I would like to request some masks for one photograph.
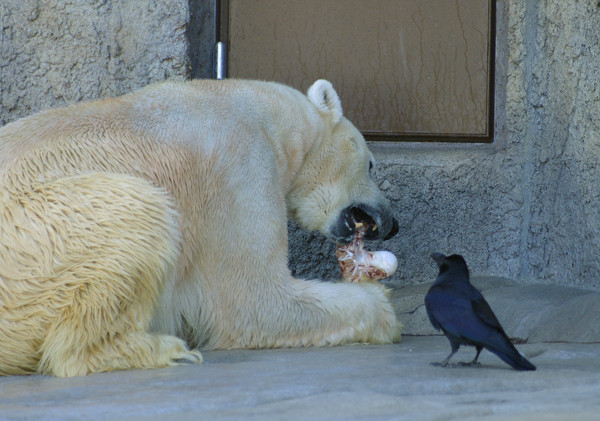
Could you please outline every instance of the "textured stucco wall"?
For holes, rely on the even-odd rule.
[[[527,283],[550,283],[600,289],[600,190],[598,186],[600,147],[600,12],[596,1],[567,2],[559,1],[497,1],[496,104],[496,136],[493,145],[428,145],[410,144],[373,146],[380,165],[376,176],[393,201],[402,227],[396,239],[374,246],[387,248],[398,254],[400,266],[392,281],[402,284],[416,283],[433,279],[437,270],[428,255],[433,251],[464,253],[473,272],[505,276]],[[312,269],[315,260],[330,253],[330,246],[318,246],[322,239],[295,232],[293,248],[295,272],[307,276],[326,273],[323,266]],[[327,266],[330,276],[336,275],[335,261],[328,259]],[[309,247],[294,244],[309,241]]]
[[[600,193],[597,161],[600,153],[600,10],[595,1],[571,1],[498,0],[495,112],[495,143],[487,145],[409,144],[383,144],[371,145],[380,163],[375,175],[393,202],[401,227],[399,235],[389,242],[372,245],[395,252],[401,264],[392,281],[403,285],[431,280],[437,271],[428,254],[434,251],[464,253],[474,273],[503,276],[527,283],[538,282],[600,288]],[[0,124],[47,107],[131,91],[154,81],[168,78],[207,77],[212,72],[213,15],[214,1],[176,0],[134,2],[57,0],[39,1],[4,0],[0,2]],[[339,277],[333,246],[318,234],[301,232],[290,223],[291,268],[298,276],[326,278]]]
[[[187,0],[146,0],[142,1],[72,0],[1,0],[0,8],[0,125],[42,109],[93,98],[116,95],[137,89],[151,82],[172,78],[186,78],[189,74],[188,44],[185,35],[189,16]]]
[[[509,139],[516,144],[520,143],[523,159],[523,185],[526,210],[525,214],[522,276],[552,282],[600,288],[600,197],[598,188],[600,148],[600,42],[600,9],[595,1],[564,2],[556,1],[514,3],[514,9],[511,13],[511,44],[516,46],[511,52],[510,104]]]

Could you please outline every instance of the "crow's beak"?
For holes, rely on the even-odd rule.
[[[446,256],[440,253],[436,253],[438,252],[431,254],[430,257],[434,260],[435,260],[439,267],[440,266],[441,266],[446,258]]]

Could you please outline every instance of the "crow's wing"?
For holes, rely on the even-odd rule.
[[[469,297],[465,295],[461,288],[456,288],[455,285],[448,285],[442,284],[431,287],[425,298],[425,303],[428,316],[435,329],[441,329],[458,338],[463,337],[463,332],[468,329],[469,324],[472,324],[475,316]]]
[[[457,338],[461,338],[467,342],[484,344],[497,335],[507,337],[498,320],[480,292],[470,284],[456,282],[432,286],[425,299],[426,307],[429,318],[436,329],[440,328]]]
[[[504,333],[503,329],[488,303],[478,290],[477,293],[479,293],[472,298],[471,304],[476,315],[485,323],[491,327],[495,328],[499,330]]]

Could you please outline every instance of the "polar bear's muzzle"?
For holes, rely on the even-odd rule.
[[[366,204],[354,204],[344,209],[340,214],[336,223],[332,228],[331,233],[339,243],[347,243],[351,241],[356,230],[356,223],[360,222],[369,227],[364,236],[365,240],[387,240],[396,235],[399,229],[396,219],[392,217],[391,210],[386,206],[379,208]]]

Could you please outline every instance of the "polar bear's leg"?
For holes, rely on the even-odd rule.
[[[310,345],[332,345],[357,342],[376,343],[400,342],[403,325],[397,319],[393,308],[388,297],[388,290],[380,284],[371,282],[357,283],[349,283],[343,282],[337,283],[294,279],[290,284],[294,286],[290,291],[292,302],[311,303],[313,313],[329,314],[328,322],[306,330],[304,340],[308,340]],[[306,299],[313,296],[312,301]]]
[[[232,225],[229,220],[223,221],[216,219],[201,225],[211,227],[210,246],[199,257],[199,264],[206,287],[199,291],[195,284],[179,292],[184,318],[190,325],[192,333],[181,331],[190,342],[206,349],[239,348],[259,348],[333,345],[358,342],[387,343],[399,340],[402,326],[396,319],[395,313],[383,286],[373,283],[339,283],[297,279],[292,276],[288,268],[287,241],[287,225],[275,223],[284,218],[283,212],[277,210],[275,205],[264,202],[253,208],[246,206],[239,210],[224,200],[230,209],[215,213],[241,215],[249,221],[273,221],[269,224],[247,223],[242,230],[228,228],[225,224]],[[187,303],[206,302],[200,312],[197,305],[185,305]],[[201,293],[196,300],[188,298]],[[237,201],[245,205],[248,201]],[[259,198],[266,195],[254,194]]]
[[[98,372],[137,368],[155,368],[175,365],[181,362],[196,363],[202,363],[201,352],[189,350],[184,341],[174,336],[150,334],[143,331],[132,331],[121,334],[114,334],[109,338],[103,338],[96,344],[88,343],[87,348],[75,343],[75,338],[69,338],[74,333],[66,330],[73,327],[77,320],[67,320],[60,328],[52,331],[56,336],[45,343],[44,353],[38,371],[43,374],[48,374],[64,377],[83,375]],[[67,341],[60,342],[65,336]]]
[[[218,342],[209,343],[209,348],[258,348],[336,345],[361,342],[366,343],[386,343],[399,342],[403,325],[397,319],[384,287],[373,283],[338,283],[306,280],[291,278],[278,285],[272,292],[263,293],[261,297],[255,297],[248,290],[244,295],[244,303],[237,303],[240,312],[228,316],[233,320],[232,325],[244,327],[231,335],[220,336]],[[252,315],[253,323],[243,325],[241,321],[235,320],[237,314]],[[259,305],[266,301],[270,305]]]
[[[201,362],[200,353],[188,349],[183,341],[173,336],[151,334],[147,332],[151,316],[164,282],[168,281],[179,252],[177,217],[166,194],[143,179],[114,174],[95,173],[65,178],[36,186],[26,193],[20,193],[11,212],[16,222],[13,240],[23,242],[14,246],[15,252],[22,252],[11,280],[5,280],[15,292],[16,301],[10,308],[20,308],[20,313],[11,319],[22,318],[24,326],[28,317],[36,317],[45,327],[43,337],[35,338],[39,343],[37,372],[62,376],[71,376],[118,369],[156,367],[174,364],[179,360]],[[18,335],[25,338],[27,333],[24,328]]]
[[[231,169],[229,185],[235,187],[235,195],[231,188],[212,191],[211,210],[197,226],[201,229],[197,236],[203,245],[207,244],[195,258],[198,277],[190,282],[178,284],[172,302],[178,303],[177,311],[188,324],[178,331],[188,342],[206,349],[241,348],[259,348],[333,345],[358,342],[389,343],[399,339],[401,325],[396,319],[394,310],[382,286],[370,283],[353,284],[313,281],[294,278],[288,267],[288,243],[285,202],[277,200],[273,193],[278,191],[276,172],[265,170],[265,162],[244,164],[244,175],[236,175],[237,170]],[[220,183],[213,182],[202,185],[207,189]],[[274,177],[265,181],[265,173]],[[202,309],[196,303],[203,303]]]

